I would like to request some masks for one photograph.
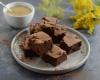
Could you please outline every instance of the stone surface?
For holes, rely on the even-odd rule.
[[[81,32],[87,37],[91,45],[91,53],[88,60],[85,65],[78,69],[74,71],[67,73],[59,75],[46,75],[35,73],[31,71],[25,69],[16,62],[12,56],[10,49],[10,45],[11,41],[16,34],[16,33],[20,31],[21,30],[15,30],[10,27],[5,21],[2,11],[2,7],[0,4],[0,80],[100,80],[100,25],[97,26],[95,30],[94,35],[90,36],[89,37],[85,31],[79,31]],[[69,14],[70,13],[68,12],[72,12],[71,8],[67,6],[66,5],[66,0],[63,0],[63,3],[62,4],[65,12],[67,12],[66,14],[67,16],[72,14],[71,13]],[[39,0],[19,0],[21,1],[25,1],[30,3],[34,5],[34,6],[38,6],[36,5],[41,1]],[[70,21],[65,17],[66,18],[62,20],[61,23],[68,24],[70,26],[72,25]],[[40,14],[36,12],[34,19],[35,20],[39,19],[40,18],[41,18]],[[0,0],[6,4],[13,1],[18,1],[16,0]]]

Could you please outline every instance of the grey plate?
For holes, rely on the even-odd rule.
[[[59,65],[55,67],[51,65],[50,64],[43,61],[42,59],[38,58],[33,58],[32,60],[28,59],[22,59],[24,53],[23,52],[20,48],[19,46],[20,42],[24,35],[28,32],[28,28],[23,30],[16,35],[13,39],[11,44],[11,48],[12,54],[16,61],[21,65],[27,69],[31,70],[35,72],[47,74],[58,74],[68,72],[74,70],[78,68],[84,64],[88,58],[90,53],[90,45],[87,39],[79,32],[73,29],[68,27],[68,28],[67,32],[72,34],[76,34],[82,41],[82,45],[80,50],[75,52],[70,55],[68,55],[68,57],[64,62]]]

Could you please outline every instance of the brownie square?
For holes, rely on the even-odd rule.
[[[45,21],[44,23],[51,24],[52,25],[57,24],[57,18],[51,17],[45,17],[41,19]]]
[[[47,62],[53,65],[54,66],[55,66],[61,63],[66,59],[67,59],[66,51],[63,50],[59,47],[55,45],[54,44],[52,50],[48,51],[47,53],[42,56],[42,59]]]
[[[52,37],[54,33],[54,31],[56,27],[55,25],[47,24],[43,24],[42,27],[42,31],[43,31]]]
[[[31,48],[35,53],[41,57],[41,56],[47,52],[52,49],[52,44],[53,46],[52,39],[49,35],[42,31],[35,33],[30,36],[29,41],[30,43],[29,44]]]
[[[37,56],[36,53],[35,54],[29,46],[29,40],[28,36],[25,36],[21,42],[20,46],[21,48],[24,52],[24,56],[27,57],[36,57]]]
[[[45,32],[52,37],[54,33],[54,31],[56,27],[57,23],[57,19],[52,17],[43,17],[45,18],[41,18],[43,19],[41,20],[43,24],[41,24],[42,30],[43,31]]]
[[[67,35],[63,37],[63,39],[60,44],[60,47],[64,50],[69,54],[80,49],[81,45],[81,41],[77,36],[73,36],[69,34],[65,34]]]
[[[65,26],[61,26],[63,27],[56,27],[55,31],[54,29],[53,41],[55,43],[60,43],[60,42],[65,35],[66,33],[67,27]]]
[[[33,34],[42,30],[40,24],[40,22],[35,23],[33,22],[32,22],[29,29],[29,34]]]
[[[46,17],[42,18],[42,20],[36,23],[32,22],[34,23],[31,23],[29,30],[29,33],[32,34],[40,31],[44,31],[45,32],[51,36],[52,36],[53,33],[54,35],[54,30],[56,26],[57,22],[57,19],[52,17]]]

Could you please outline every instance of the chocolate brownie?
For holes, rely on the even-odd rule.
[[[64,50],[69,54],[80,49],[81,45],[81,41],[77,36],[73,36],[68,34],[65,34],[67,35],[63,37],[63,39],[60,44],[60,47]]]
[[[44,23],[51,24],[52,25],[57,24],[57,18],[51,17],[45,17],[41,19],[44,20]]]
[[[61,63],[66,59],[67,59],[66,51],[63,50],[59,47],[55,45],[54,44],[52,50],[48,51],[47,53],[42,56],[42,59],[47,62],[55,66]]]
[[[21,48],[24,52],[25,57],[33,57],[37,56],[36,53],[33,52],[29,46],[29,40],[28,36],[25,36],[21,42],[20,46]]]
[[[40,57],[48,51],[52,49],[52,44],[53,46],[52,39],[49,35],[42,31],[35,33],[30,36],[29,41],[30,43],[29,44],[31,48],[36,54],[40,56]]]
[[[55,27],[55,25],[45,24],[42,25],[42,30],[52,37],[54,33]]]
[[[52,37],[54,33],[54,31],[56,27],[57,23],[57,19],[52,17],[45,17],[43,18],[42,19],[42,23],[44,24],[41,24],[42,30],[43,31],[45,32]]]
[[[40,22],[35,23],[33,22],[32,22],[29,29],[29,33],[31,34],[41,31],[41,29]]]
[[[56,27],[56,28],[54,32],[53,41],[55,43],[60,43],[60,42],[65,35],[66,33],[67,27],[65,26],[61,26],[63,27]]]
[[[50,35],[50,36],[54,33],[54,29],[55,29],[57,23],[57,19],[52,17],[46,17],[42,18],[42,20],[36,23],[32,22],[34,23],[31,23],[29,31],[30,35],[31,34],[41,31],[43,31]]]

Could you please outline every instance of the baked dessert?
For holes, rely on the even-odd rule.
[[[55,29],[57,23],[57,19],[52,17],[43,17],[45,18],[41,18],[43,19],[38,22],[34,23],[35,22],[31,23],[29,31],[30,35],[31,34],[41,31],[43,31],[50,35],[51,37],[54,32],[54,28]]]
[[[69,54],[80,49],[81,45],[81,40],[76,36],[71,36],[73,35],[66,34],[66,36],[64,36],[60,44],[60,47],[64,50]]]
[[[47,24],[43,24],[42,26],[42,30],[52,37],[54,33],[55,28],[56,26],[55,25]]]
[[[42,30],[40,26],[40,22],[35,23],[33,22],[32,22],[29,29],[29,34],[33,34]]]
[[[57,23],[57,19],[52,17],[44,17],[43,19],[42,17],[41,24],[40,24],[42,28],[42,31],[46,32],[46,33],[52,37],[54,33],[54,31],[56,27]]]
[[[29,46],[29,40],[28,36],[25,36],[21,42],[20,46],[21,48],[24,52],[25,57],[37,57],[36,53],[32,51],[32,50]]]
[[[47,62],[55,66],[61,63],[66,59],[67,59],[66,51],[63,50],[59,47],[55,45],[54,44],[52,50],[48,51],[47,53],[42,56],[42,59]]]
[[[45,21],[43,22],[49,24],[53,25],[57,24],[57,18],[51,17],[44,17],[41,19]]]
[[[29,41],[29,45],[34,52],[41,57],[41,56],[47,52],[52,49],[52,45],[53,45],[52,39],[49,35],[42,31],[35,33],[31,35],[30,36]]]
[[[75,35],[71,34],[66,31],[67,30],[67,26],[58,26],[57,21],[57,19],[52,17],[45,17],[40,20],[40,21],[35,23],[33,22],[30,26],[28,34],[29,34],[27,38],[26,36],[21,43],[20,47],[21,47],[22,50],[23,48],[24,54],[27,57],[31,57],[38,56],[48,63],[53,64],[51,65],[56,66],[63,62],[66,58],[67,60],[67,55],[71,53],[80,49],[81,47],[81,39],[80,39]]]
[[[61,26],[63,27],[56,27],[55,31],[54,29],[54,34],[52,38],[53,38],[53,42],[56,43],[60,43],[60,42],[65,35],[66,33],[67,27],[65,26]]]

